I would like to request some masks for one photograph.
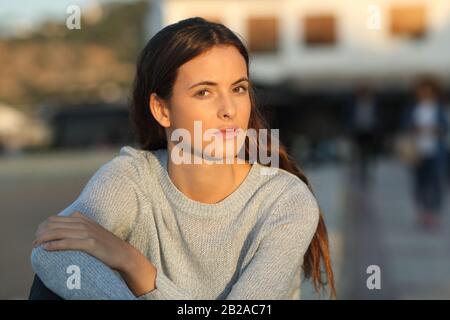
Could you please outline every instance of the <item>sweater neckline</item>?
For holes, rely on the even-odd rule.
[[[257,188],[260,181],[260,164],[256,162],[253,163],[247,175],[238,187],[230,194],[225,198],[218,202],[213,204],[205,203],[191,199],[176,187],[169,176],[167,166],[168,162],[168,153],[167,149],[160,149],[152,152],[158,161],[156,168],[158,176],[165,194],[168,196],[168,200],[180,210],[185,213],[200,216],[220,216],[234,212],[244,207]]]

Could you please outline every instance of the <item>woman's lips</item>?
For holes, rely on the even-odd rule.
[[[236,137],[237,135],[237,130],[234,128],[230,128],[228,129],[224,129],[218,130],[218,134],[221,134],[223,137],[224,138],[228,140],[228,139],[232,139]]]

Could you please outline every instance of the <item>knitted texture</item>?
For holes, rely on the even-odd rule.
[[[293,174],[281,169],[270,175],[264,173],[267,168],[260,164],[254,163],[245,179],[229,196],[217,203],[207,204],[190,199],[172,183],[167,170],[168,153],[166,149],[147,151],[124,145],[118,155],[100,167],[90,179],[77,199],[57,215],[67,216],[76,211],[81,212],[132,245],[148,258],[157,267],[156,288],[137,298],[129,289],[119,273],[89,254],[76,250],[46,251],[41,245],[33,249],[31,255],[32,268],[48,288],[65,299],[120,299],[131,300],[198,299],[300,299],[301,278],[304,255],[317,228],[319,217],[318,203],[303,181]],[[72,265],[78,266],[80,270],[80,289],[67,286],[69,275],[66,269]]]

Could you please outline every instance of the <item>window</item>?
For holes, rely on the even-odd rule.
[[[303,39],[306,45],[310,46],[314,46],[333,45],[336,43],[336,20],[334,16],[330,15],[310,15],[305,17],[303,22],[304,30],[304,37]]]
[[[262,18],[249,18],[247,26],[248,32],[248,46],[250,51],[258,53],[268,53],[275,52],[278,48],[278,20],[274,17],[266,17]]]
[[[426,32],[426,11],[424,6],[404,6],[400,7],[392,7],[391,12],[390,31],[393,36],[416,39],[422,38]]]

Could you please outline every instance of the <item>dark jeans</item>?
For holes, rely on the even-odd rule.
[[[448,151],[447,149],[446,160],[446,171],[447,177],[447,181],[450,185],[450,148]]]
[[[438,213],[442,205],[443,196],[442,173],[444,172],[439,157],[435,156],[436,157],[423,158],[414,169],[414,192],[416,203],[420,209],[430,211],[433,213]]]
[[[28,300],[64,300],[59,296],[57,295],[49,289],[48,289],[37,275],[35,275],[30,291]]]

